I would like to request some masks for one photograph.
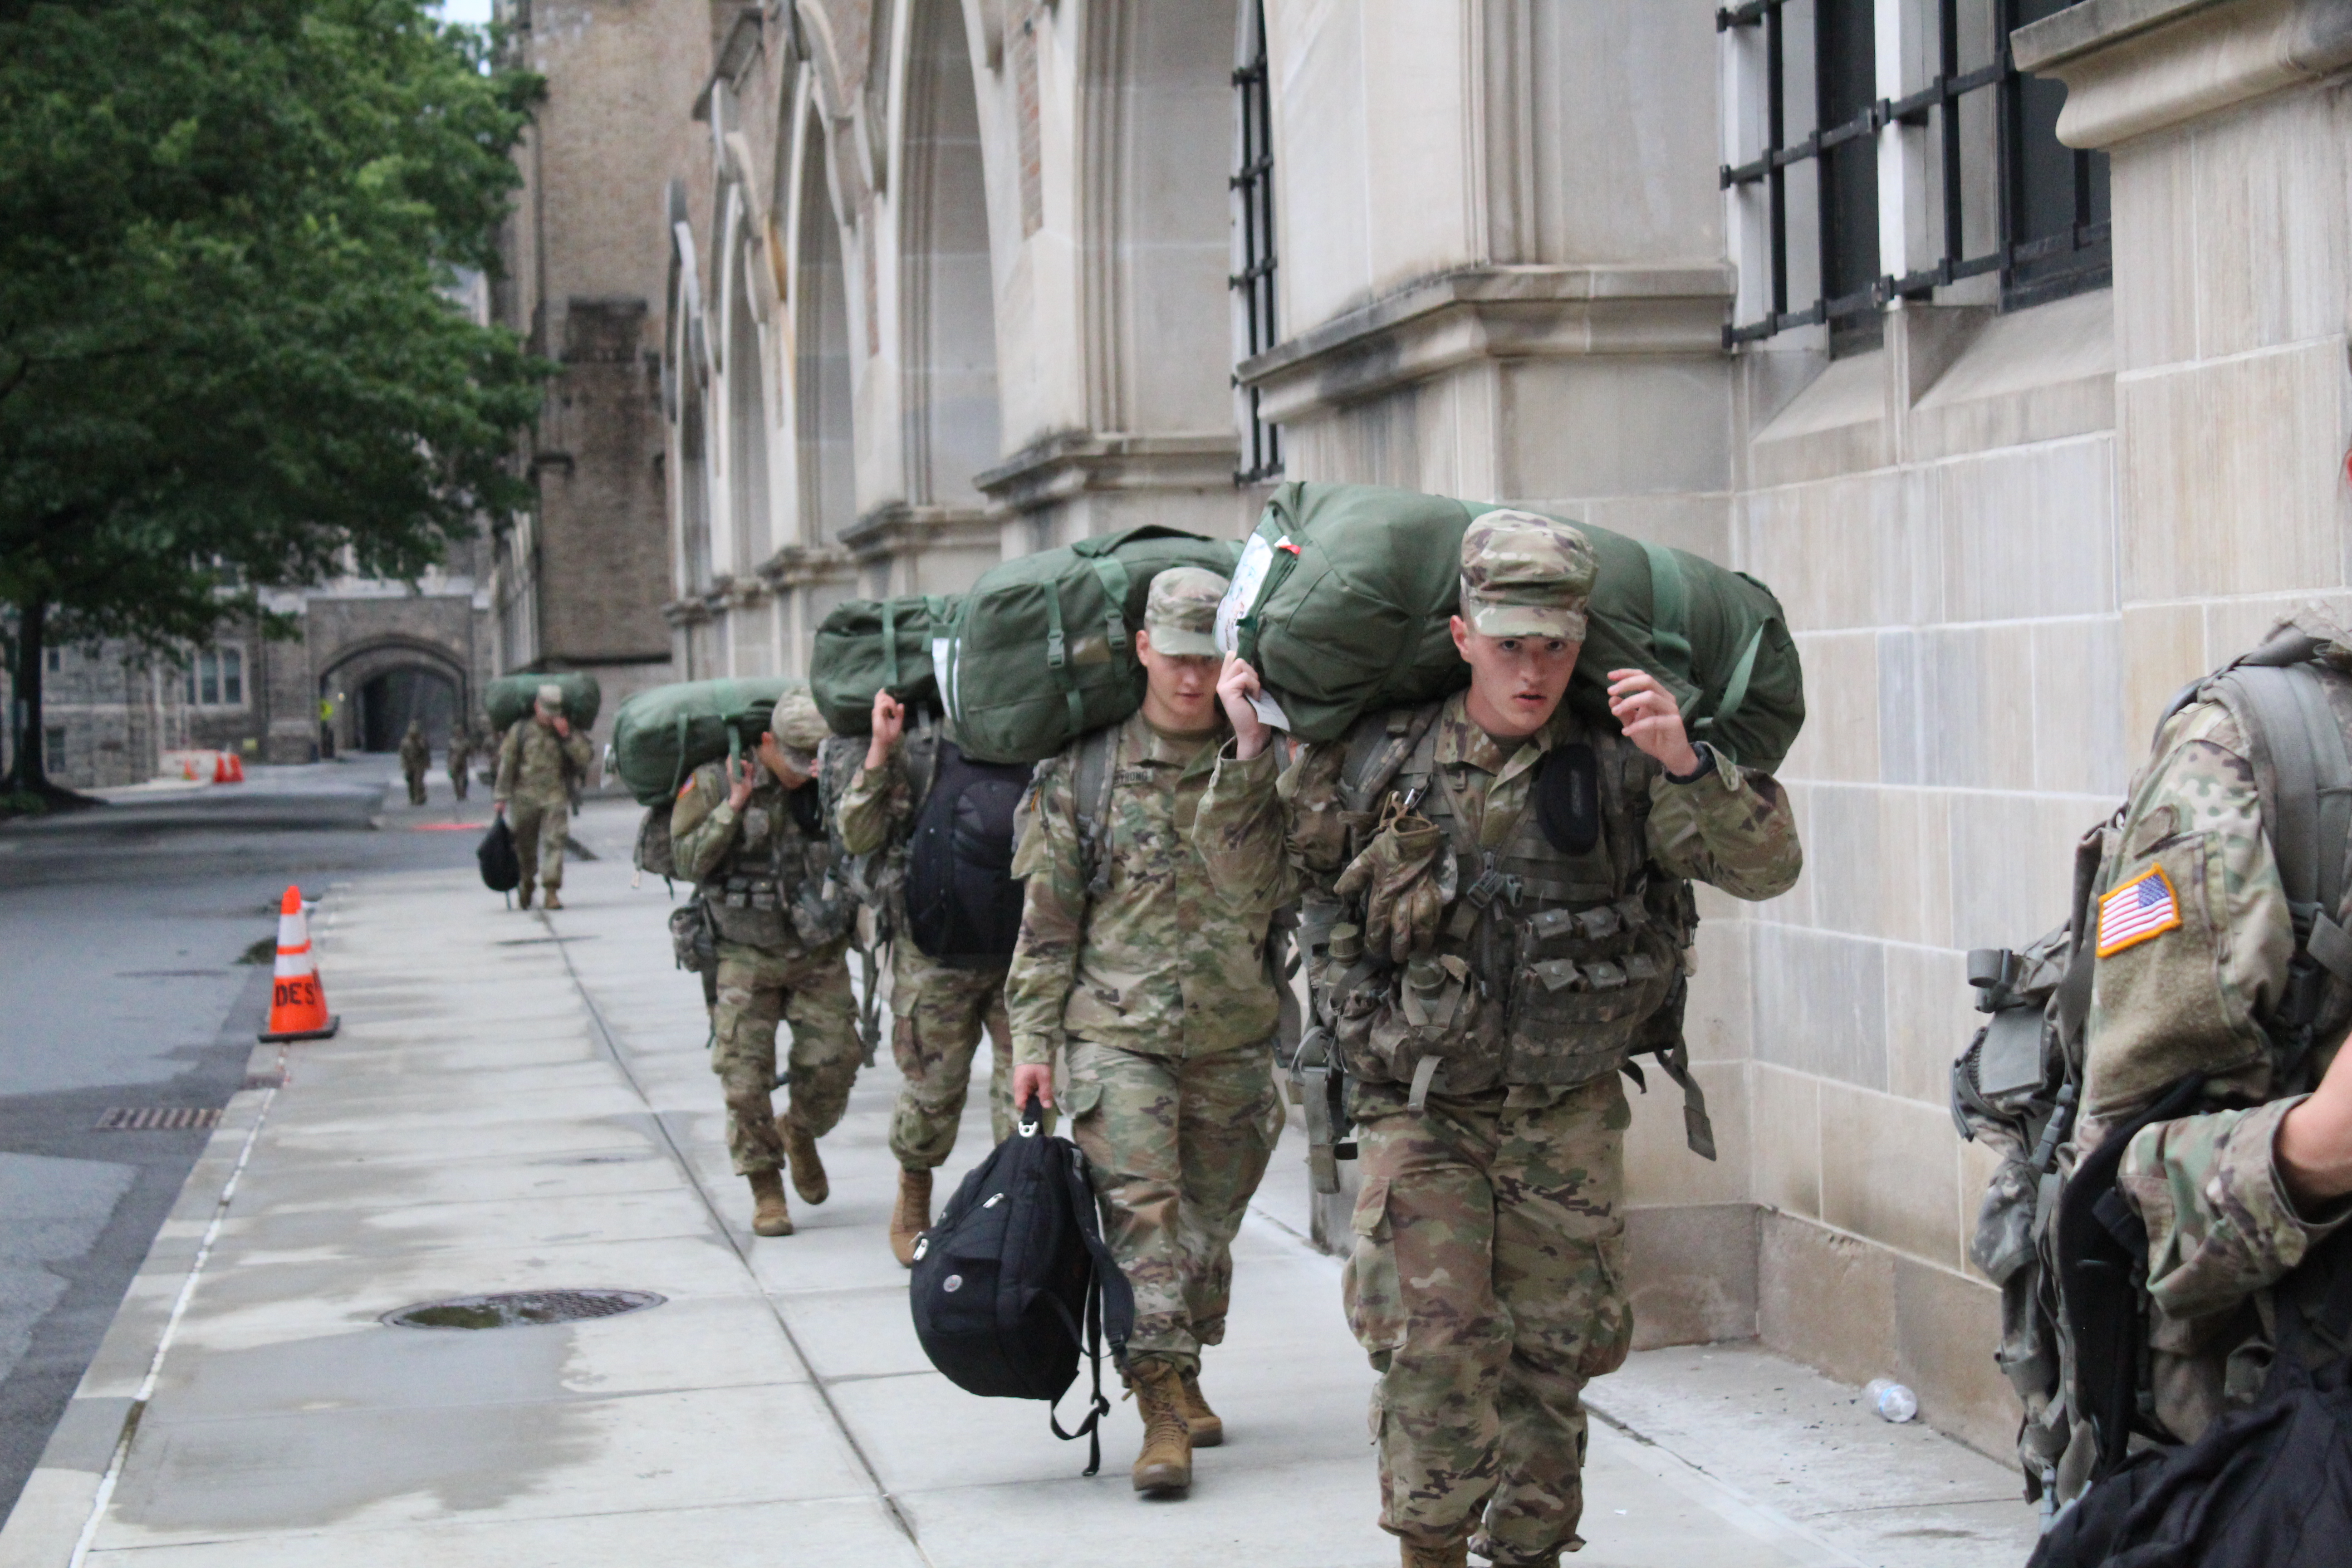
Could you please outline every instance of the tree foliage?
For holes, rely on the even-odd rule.
[[[518,176],[510,156],[541,87],[534,77],[496,68],[490,38],[441,22],[420,0],[0,0],[0,595],[26,626],[76,637],[125,637],[156,649],[206,637],[226,618],[256,614],[258,588],[308,584],[339,571],[413,579],[486,513],[520,508],[530,492],[510,464],[516,436],[535,415],[545,369],[509,330],[477,325],[450,303],[457,268],[498,275],[497,231]]]

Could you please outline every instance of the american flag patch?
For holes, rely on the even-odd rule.
[[[2096,956],[2102,959],[2181,926],[2175,889],[2159,866],[2106,894],[2100,901]]]

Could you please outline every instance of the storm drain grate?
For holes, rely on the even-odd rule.
[[[379,1321],[390,1325],[419,1328],[478,1330],[551,1324],[607,1318],[663,1304],[667,1298],[655,1292],[609,1289],[512,1292],[464,1296],[404,1308],[384,1314]]]
[[[173,1131],[210,1129],[218,1126],[222,1113],[219,1108],[153,1107],[146,1108],[108,1108],[95,1122],[95,1131]]]

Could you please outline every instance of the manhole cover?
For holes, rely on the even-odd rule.
[[[625,1289],[584,1289],[513,1292],[464,1296],[404,1308],[385,1314],[379,1320],[388,1325],[436,1329],[481,1330],[549,1324],[601,1319],[661,1305],[667,1298],[655,1292]]]

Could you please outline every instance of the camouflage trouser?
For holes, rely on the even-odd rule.
[[[1106,1209],[1106,1241],[1134,1289],[1137,1312],[1129,1353],[1165,1358],[1187,1368],[1197,1365],[1200,1347],[1222,1342],[1231,1288],[1231,1245],[1283,1125],[1284,1112],[1274,1086],[1270,1049],[1265,1045],[1196,1058],[1156,1058],[1074,1038],[1066,1045],[1068,1087],[1063,1102]]]
[[[533,886],[534,879],[551,892],[561,889],[568,837],[569,806],[568,800],[540,801],[518,794],[508,803],[508,813],[522,872],[521,889],[527,893]]]
[[[426,804],[427,797],[426,784],[426,769],[419,768],[404,770],[410,803],[414,805]]]
[[[1381,1375],[1370,1412],[1380,1458],[1385,1530],[1428,1546],[1457,1540],[1481,1520],[1497,1563],[1547,1563],[1576,1539],[1586,1429],[1581,1387],[1622,1364],[1632,1337],[1632,1308],[1623,1292],[1622,1138],[1631,1115],[1614,1073],[1543,1105],[1507,1106],[1503,1090],[1468,1100],[1432,1099],[1422,1115],[1402,1109],[1402,1093],[1362,1089],[1358,1105],[1362,1185],[1354,1216],[1355,1247],[1343,1274],[1343,1296],[1354,1331]]]
[[[455,797],[460,800],[467,798],[470,781],[469,768],[466,760],[460,756],[453,756],[448,766],[448,774]]]
[[[842,1117],[863,1053],[843,938],[808,955],[786,957],[766,949],[719,942],[711,1067],[720,1078],[728,1113],[728,1142],[733,1168],[739,1176],[782,1168],[785,1163],[771,1097],[776,1079],[776,1036],[780,1020],[791,1026],[788,1075],[790,1115],[817,1137],[830,1131]]]
[[[993,1069],[989,1098],[993,1138],[1000,1142],[1012,1132],[1011,1080],[1011,1033],[1004,1003],[1005,965],[973,969],[953,968],[925,955],[903,933],[894,944],[891,1005],[894,1019],[893,1053],[904,1080],[896,1102],[889,1137],[890,1149],[904,1170],[929,1171],[944,1163],[955,1144],[983,1023],[992,1042]]]

